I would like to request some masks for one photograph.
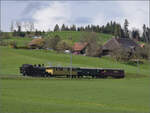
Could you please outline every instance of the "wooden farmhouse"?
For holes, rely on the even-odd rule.
[[[115,49],[120,49],[121,48],[129,51],[133,51],[137,48],[140,47],[136,42],[128,38],[113,38],[107,42],[103,45],[103,55],[106,55],[113,51],[117,50]]]
[[[74,44],[73,49],[73,54],[85,54],[85,53],[88,43],[84,43],[78,42]]]
[[[40,38],[36,38],[34,39],[30,42],[28,43],[28,47],[33,49],[40,48],[42,47],[44,43],[44,39]]]

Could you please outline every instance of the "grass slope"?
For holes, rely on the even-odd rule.
[[[150,79],[149,78],[149,62],[146,61],[137,68],[137,66],[127,64],[119,62],[107,57],[99,58],[95,58],[84,56],[73,56],[73,66],[90,67],[118,68],[121,68],[125,70],[127,77],[124,79],[65,79],[51,78],[53,79],[45,78],[39,78],[21,77],[23,76],[16,77],[13,75],[20,75],[19,71],[19,67],[24,63],[37,64],[50,63],[54,65],[61,65],[66,66],[70,65],[70,55],[66,54],[62,54],[51,51],[43,50],[28,50],[14,49],[6,47],[0,47],[0,112],[5,113],[27,113],[32,112],[37,113],[44,113],[55,112],[64,113],[69,112],[76,113],[87,112],[124,113],[150,113],[149,105],[150,107],[149,94],[150,96],[149,83]],[[77,32],[73,33],[69,32],[55,32],[59,35],[66,40],[69,40],[68,36],[72,34],[72,38],[74,42],[78,41],[81,34]],[[15,40],[21,47],[26,42],[28,42],[32,39],[20,38],[13,38],[10,40]],[[107,37],[102,39],[103,43],[110,38],[104,34]],[[55,36],[55,33],[50,34]],[[102,33],[98,35],[103,35]],[[12,78],[9,77],[12,76]]]
[[[2,41],[7,42],[15,41],[17,45],[18,46],[24,46],[32,40],[32,38],[26,38],[28,37],[23,38],[17,37],[13,37],[9,39],[5,39]]]
[[[61,38],[61,39],[66,41],[72,44],[75,42],[79,42],[83,36],[90,34],[90,32],[86,32],[72,31],[63,31],[59,32],[49,32],[47,33],[42,37],[47,38],[55,37],[55,35],[59,35]],[[18,47],[19,46],[24,46],[32,40],[32,38],[25,37],[23,38],[17,37],[13,37],[9,39],[3,39],[4,42],[8,42],[15,41]],[[98,41],[100,44],[104,44],[105,42],[112,38],[112,35],[101,33],[96,33],[97,37],[98,37]]]
[[[74,42],[79,42],[83,36],[90,34],[90,32],[86,32],[72,31],[63,31],[59,32],[50,32],[45,35],[45,37],[55,37],[53,36],[58,35],[64,40],[72,40]],[[107,41],[112,38],[112,35],[101,33],[94,33],[97,35],[98,39],[98,41],[102,44],[103,44]]]
[[[41,79],[35,78],[37,79],[0,79],[1,89],[1,98],[0,96],[1,106],[0,111],[3,113],[48,113],[52,112],[63,113],[69,112],[68,113],[87,113],[91,112],[94,113],[98,112],[117,113],[149,113],[150,111],[149,104],[150,106],[149,95],[150,95],[149,84],[150,79],[145,78],[137,79],[79,79],[71,79],[73,80],[67,79]]]
[[[37,63],[44,64],[42,63],[46,64],[50,63],[54,65],[70,66],[70,55],[68,54],[62,54],[54,52],[47,50],[30,50],[14,49],[6,47],[0,47],[1,54],[0,55],[1,59],[0,60],[1,64],[0,67],[1,69],[0,74],[2,75],[6,75],[10,74],[11,75],[19,75],[19,68],[22,64],[26,63],[33,64],[39,64]],[[149,62],[146,61],[137,68],[137,66],[126,64],[120,62],[116,62],[116,61],[112,59],[107,57],[99,58],[89,57],[85,56],[73,55],[73,66],[88,67],[107,68],[120,68],[125,70],[127,76],[130,77],[140,77],[149,76],[149,71],[150,73],[149,66]]]

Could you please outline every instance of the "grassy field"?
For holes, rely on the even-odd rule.
[[[70,55],[66,54],[62,54],[50,51],[42,50],[28,50],[14,49],[6,47],[0,47],[1,54],[0,55],[0,103],[0,112],[5,113],[10,113],[14,112],[17,113],[21,113],[36,112],[34,113],[65,112],[71,113],[78,112],[90,112],[129,113],[149,113],[150,111],[149,107],[150,103],[149,98],[150,93],[149,86],[149,63],[145,61],[145,63],[140,66],[140,71],[136,66],[114,61],[113,59],[105,57],[103,58],[96,58],[81,56],[73,56],[73,65],[75,66],[90,67],[121,68],[125,69],[126,75],[126,79],[67,79],[55,78],[51,79],[45,78],[23,78],[19,73],[19,67],[24,63],[29,63],[33,64],[42,63],[46,63],[50,62],[54,65],[63,65],[68,66],[70,63]],[[18,77],[14,76],[18,74]]]
[[[150,85],[149,87],[150,79],[150,64],[148,61],[144,61],[144,64],[140,64],[138,68],[137,65],[133,65],[121,62],[117,62],[113,59],[109,57],[96,58],[92,57],[73,55],[73,66],[87,67],[106,68],[120,68],[125,70],[126,77],[123,79],[78,79],[56,78],[38,78],[22,77],[19,72],[19,68],[22,64],[26,63],[33,64],[49,64],[57,66],[57,65],[68,66],[70,65],[70,54],[63,54],[48,50],[33,50],[13,49],[8,47],[4,47],[0,46],[0,113],[27,113],[32,112],[37,113],[46,113],[53,112],[66,113],[75,112],[80,113],[91,112],[120,113],[150,113],[150,98],[149,100],[150,92]],[[14,40],[21,46],[32,39],[23,39],[14,38],[10,40]],[[60,36],[67,37],[68,33],[64,33],[65,34]],[[73,33],[76,38],[78,33]],[[74,42],[78,41],[75,38]],[[108,38],[106,35],[106,41]]]
[[[7,43],[14,41],[16,42],[17,46],[24,46],[32,40],[32,38],[26,38],[28,37],[24,38],[13,37],[9,39],[5,39],[2,41],[7,42],[9,42]]]
[[[86,32],[70,31],[64,31],[60,32],[49,32],[44,35],[43,38],[48,38],[55,37],[55,35],[59,35],[61,39],[66,41],[72,44],[75,42],[79,42],[83,36],[90,34],[90,32]],[[3,39],[4,42],[8,42],[15,41],[18,47],[19,46],[24,46],[28,44],[32,39],[32,38],[25,37],[23,38],[17,37],[13,37],[8,39]],[[94,33],[96,34],[98,38],[98,42],[101,44],[103,44],[107,41],[112,38],[112,35],[100,33]]]
[[[71,40],[73,42],[79,42],[83,36],[90,34],[90,32],[85,32],[71,31],[63,31],[61,32],[50,32],[46,34],[45,33],[45,37],[55,37],[53,36],[58,35],[64,40]],[[95,33],[98,38],[98,41],[102,44],[103,44],[107,41],[112,38],[112,35],[101,33]]]
[[[94,113],[98,112],[105,113],[103,112],[112,113],[150,113],[150,98],[149,100],[150,94],[150,85],[149,87],[150,80],[149,78],[133,79],[79,79],[54,79],[26,78],[17,79],[0,79],[1,93],[0,102],[1,106],[0,111],[3,113],[27,113],[31,112],[40,113],[47,113],[51,112],[64,113],[68,112],[69,113]]]
[[[65,54],[57,53],[52,51],[46,50],[30,50],[14,49],[6,47],[0,47],[1,54],[0,55],[1,59],[0,60],[1,64],[0,67],[1,69],[0,74],[3,75],[19,75],[19,67],[23,64],[27,63],[32,64],[39,64],[37,63],[44,64],[48,64],[49,63],[56,66],[58,65],[65,66],[69,66],[70,64],[70,56],[69,54]],[[106,68],[120,68],[125,70],[127,77],[143,77],[147,76],[149,77],[150,70],[149,69],[149,63],[150,62],[146,61],[138,67],[136,65],[124,64],[126,63],[117,62],[113,59],[109,57],[98,58],[90,57],[85,56],[73,55],[73,61],[72,59],[73,65],[73,66],[78,67],[76,66],[85,67]]]

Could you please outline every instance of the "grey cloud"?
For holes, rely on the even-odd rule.
[[[47,2],[40,2],[36,1],[38,2],[29,2],[28,4],[22,13],[22,15],[32,15],[32,12],[33,14],[36,10],[40,10],[39,9],[44,7],[48,7],[48,6]]]
[[[79,17],[73,20],[75,21],[72,21],[76,24],[88,24],[92,22],[92,18],[86,17]]]

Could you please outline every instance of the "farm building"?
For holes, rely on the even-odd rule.
[[[42,38],[42,36],[32,36],[33,39]]]
[[[135,50],[136,48],[140,47],[136,42],[128,38],[113,38],[107,42],[103,45],[103,54],[106,55],[115,50],[119,48],[121,48],[131,51],[131,50]]]
[[[33,49],[40,48],[44,45],[44,39],[40,38],[35,38],[37,39],[34,39],[30,42],[28,43],[28,47]]]
[[[84,43],[78,42],[74,44],[73,49],[73,53],[76,54],[85,54],[85,51],[87,47],[88,43]]]
[[[140,44],[140,47],[143,48],[145,47],[145,44]]]

